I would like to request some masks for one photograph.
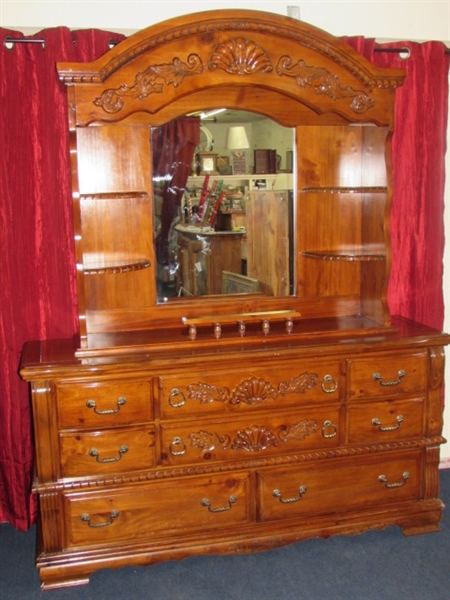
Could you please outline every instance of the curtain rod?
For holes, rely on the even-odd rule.
[[[4,47],[13,47],[17,43],[22,44],[20,43],[40,44],[45,48],[45,39],[39,38],[17,38],[9,36],[4,38]],[[108,43],[109,43],[110,48],[118,44],[121,40],[116,40],[110,39]],[[76,43],[76,40],[73,40],[74,44]]]
[[[374,52],[380,52],[393,53],[404,54],[408,55],[404,58],[408,58],[410,56],[411,52],[410,48],[406,46],[399,48],[386,48],[378,47],[374,48]],[[450,48],[446,48],[446,50],[444,50],[444,54],[449,55],[450,55]]]
[[[12,46],[16,43],[36,43],[45,46],[45,40],[40,38],[16,38],[8,36],[4,40],[4,46],[8,46],[8,44]],[[405,46],[400,48],[384,48],[378,47],[374,48],[374,52],[385,52],[402,54],[407,54],[406,59],[410,54],[410,49]],[[113,47],[120,42],[117,40],[109,39],[109,46]],[[450,48],[447,48],[443,53],[450,56]]]

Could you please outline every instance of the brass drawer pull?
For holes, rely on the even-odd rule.
[[[170,453],[174,456],[181,456],[185,454],[187,449],[186,445],[182,440],[180,437],[174,437],[174,438],[170,446]],[[176,449],[177,447],[181,449],[177,450]]]
[[[177,408],[183,406],[186,402],[186,398],[183,392],[182,392],[176,388],[174,388],[171,392],[169,396],[168,402],[172,407]],[[178,402],[174,402],[171,400],[177,396],[181,396],[181,400]]]
[[[380,475],[378,479],[380,483],[385,483],[385,487],[389,489],[402,487],[407,484],[406,483],[410,476],[409,472],[405,471],[402,476],[403,480],[402,482],[392,483],[388,483],[387,477],[384,475]]]
[[[206,498],[202,499],[201,504],[203,506],[208,508],[209,512],[215,513],[224,512],[230,510],[231,510],[233,504],[237,502],[237,497],[233,495],[229,497],[229,502],[228,506],[221,507],[215,508],[211,508],[211,504],[209,500]]]
[[[93,409],[95,414],[100,415],[108,415],[118,413],[120,410],[121,406],[125,405],[126,401],[126,397],[119,397],[117,401],[117,408],[115,409],[98,410],[96,406],[96,402],[94,400],[90,399],[86,402],[86,406]]]
[[[129,448],[125,445],[123,445],[119,448],[119,452],[118,456],[105,458],[103,459],[99,458],[99,454],[96,448],[92,448],[89,452],[89,455],[96,458],[97,462],[102,463],[107,463],[116,462],[120,460],[121,460],[123,454],[127,453]]]
[[[110,517],[108,521],[97,523],[91,523],[91,518],[89,514],[82,514],[81,517],[80,517],[82,521],[87,522],[88,526],[92,528],[100,528],[109,526],[113,524],[113,520],[119,516],[119,512],[118,510],[114,510],[110,513]]]
[[[379,430],[383,432],[393,431],[398,429],[400,428],[400,424],[404,421],[404,419],[403,415],[398,415],[396,418],[397,425],[387,426],[383,426],[381,425],[381,421],[377,418],[373,418],[372,421],[372,425],[374,426],[378,426]]]
[[[337,434],[337,427],[329,420],[325,420],[322,429],[322,435],[325,439],[329,439],[335,437]]]
[[[398,373],[398,378],[397,380],[389,381],[383,381],[383,378],[380,373],[375,373],[373,374],[373,378],[376,382],[378,380],[381,386],[394,386],[399,385],[404,377],[405,377],[406,373],[404,370],[399,370]]]
[[[326,376],[325,374],[323,381],[321,385],[323,392],[329,394],[333,393],[337,390],[338,386],[337,382],[332,376],[327,374]]]
[[[284,500],[282,497],[282,493],[277,489],[273,490],[272,495],[276,498],[278,498],[281,503],[291,503],[300,501],[307,490],[306,486],[300,486],[299,490],[299,494],[298,497],[285,498]]]

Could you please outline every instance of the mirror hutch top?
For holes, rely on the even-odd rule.
[[[291,18],[252,10],[219,10],[183,16],[149,27],[123,41],[93,63],[58,63],[59,78],[67,85],[70,129],[80,332],[79,357],[181,349],[212,348],[220,342],[222,348],[277,343],[289,336],[290,343],[320,336],[330,339],[392,332],[386,296],[390,267],[389,216],[393,184],[390,169],[390,140],[394,129],[394,90],[403,83],[404,71],[377,68],[342,41],[317,28]],[[175,138],[187,140],[192,164],[199,141],[200,127],[199,112],[224,108],[252,112],[293,130],[292,184],[285,194],[260,189],[248,192],[240,235],[189,222],[177,230],[174,279],[175,293],[162,301],[158,289],[159,273],[168,269],[158,249],[157,213],[166,232],[186,209],[187,170],[181,183],[175,184],[177,165],[162,134],[170,124],[177,123]],[[196,285],[200,276],[222,278],[229,265],[217,258],[232,256],[231,239],[246,240],[246,272],[239,253],[237,280],[264,281],[263,272],[252,278],[250,256],[257,244],[268,247],[270,256],[261,259],[261,265],[269,263],[272,274],[287,268],[291,292],[283,296],[262,286],[239,293],[182,294],[192,269]],[[157,187],[162,185],[169,189],[182,188],[174,206]],[[289,204],[289,219],[280,216],[280,198]],[[158,171],[158,161],[168,166],[165,172]],[[283,265],[280,248],[288,248]],[[183,135],[187,122],[196,126]],[[156,211],[157,196],[163,205]]]

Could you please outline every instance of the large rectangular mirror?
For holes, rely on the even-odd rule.
[[[294,128],[285,127],[264,116],[246,111],[221,109],[212,111],[201,111],[152,129],[152,147],[156,270],[158,304],[178,299],[221,294],[260,294],[279,297],[292,295],[295,288],[293,219],[294,204],[293,161],[295,143]]]

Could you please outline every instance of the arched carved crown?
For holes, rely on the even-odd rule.
[[[402,84],[403,78],[401,71],[392,71],[390,76],[386,79],[386,73],[379,78],[368,62],[365,66],[350,48],[338,39],[317,28],[303,22],[265,12],[246,10],[219,10],[189,15],[182,18],[176,18],[146,29],[118,45],[115,53],[109,52],[107,61],[97,60],[88,71],[73,69],[67,64],[62,64],[58,70],[61,79],[67,83],[103,83],[120,69],[136,59],[163,46],[194,37],[213,38],[214,34],[226,32],[233,34],[233,38],[240,39],[250,38],[252,33],[264,34],[278,39],[281,48],[283,41],[294,42],[298,45],[328,58],[348,70],[364,85],[370,87],[396,87]]]
[[[271,103],[270,94],[286,97],[292,106],[285,110],[292,115],[297,111],[292,102],[297,102],[317,114],[336,113],[351,121],[359,115],[357,120],[388,124],[393,117],[385,101],[386,89],[394,89],[403,82],[404,74],[401,70],[381,69],[373,65],[342,41],[312,26],[290,18],[263,12],[243,10],[222,10],[184,16],[148,28],[123,41],[97,61],[84,65],[67,63],[58,65],[59,76],[65,83],[77,86],[77,123],[82,126],[97,121],[112,121],[125,118],[136,112],[159,115],[160,122],[187,113],[200,103],[219,103],[222,99],[221,89],[235,89],[234,101],[228,93],[229,105],[242,106],[237,90],[248,91],[246,110],[251,109],[250,98],[258,88],[266,97],[266,105]]]

